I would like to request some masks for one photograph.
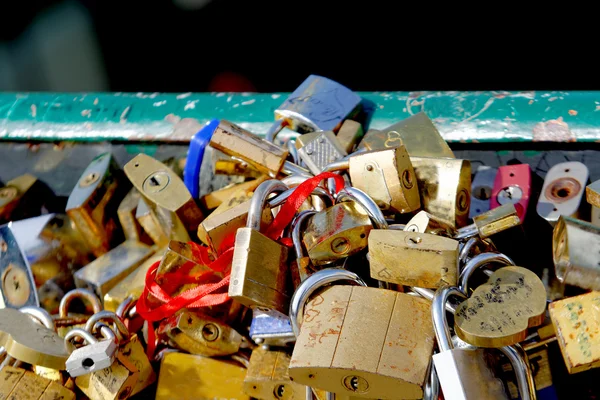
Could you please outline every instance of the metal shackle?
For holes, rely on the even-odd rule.
[[[120,319],[126,319],[132,316],[132,309],[133,311],[136,306],[137,302],[132,296],[127,296],[119,305],[116,310],[115,313]]]
[[[247,223],[246,227],[259,231],[260,231],[261,220],[262,212],[266,205],[268,196],[272,193],[280,193],[289,189],[285,184],[278,180],[272,179],[263,182],[257,187],[251,199],[247,219]]]
[[[336,203],[338,203],[351,200],[362,206],[371,219],[374,228],[379,229],[388,229],[388,224],[382,212],[375,202],[364,192],[354,187],[346,187],[337,194]]]
[[[488,252],[479,254],[468,260],[459,277],[459,288],[463,293],[468,294],[468,282],[475,270],[483,266],[493,263],[501,264],[506,266],[515,265],[514,261],[509,257],[501,253],[496,253]]]
[[[64,338],[65,342],[70,342],[70,340],[77,337],[82,339],[89,344],[93,344],[98,342],[98,338],[94,337],[92,333],[82,328],[73,328],[67,332]],[[109,327],[102,323],[100,323],[100,333],[104,339],[109,340],[117,341],[116,335]]]
[[[273,208],[281,205],[286,202],[295,190],[295,187],[291,187],[267,202],[268,205]],[[317,186],[312,192],[311,195],[318,196],[325,201],[327,207],[332,206],[334,202],[333,198],[327,190],[322,187]]]
[[[466,295],[457,288],[447,285],[441,285],[436,291],[433,297],[431,308],[432,321],[440,352],[448,351],[453,349],[450,331],[447,323],[446,312],[446,304],[450,296],[456,296],[462,299],[467,299]]]
[[[292,224],[292,231],[291,235],[294,248],[296,254],[296,258],[301,258],[306,256],[302,243],[302,236],[301,232],[306,220],[316,214],[316,211],[307,210],[300,213],[298,215],[295,219]]]
[[[56,327],[53,319],[51,315],[44,309],[40,307],[30,306],[26,306],[19,309],[22,313],[28,314],[35,321],[40,323],[47,328],[55,332],[56,332]]]
[[[535,383],[527,354],[520,344],[518,343],[514,345],[501,347],[499,349],[509,360],[515,373],[519,392],[521,400],[536,400],[537,397]]]
[[[91,316],[86,323],[85,330],[93,333],[95,329],[99,328],[99,321],[111,321],[116,327],[117,331],[123,340],[127,340],[130,336],[130,332],[126,326],[121,320],[114,312],[103,310]]]
[[[103,308],[101,303],[97,296],[92,292],[88,290],[84,289],[73,289],[65,294],[61,300],[59,307],[59,318],[68,318],[68,309],[70,304],[73,299],[77,298],[84,299],[90,302],[92,306],[94,313],[100,312]]]
[[[303,318],[305,304],[313,293],[320,288],[331,283],[341,281],[349,281],[361,286],[368,286],[357,274],[346,270],[335,268],[328,268],[316,272],[311,275],[303,282],[298,286],[290,301],[289,314],[291,324],[294,334],[298,337]]]

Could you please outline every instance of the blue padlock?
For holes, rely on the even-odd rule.
[[[200,192],[200,172],[205,150],[215,130],[218,126],[220,121],[217,119],[213,119],[206,124],[200,131],[193,136],[190,142],[186,163],[183,175],[185,185],[194,199],[199,198]]]

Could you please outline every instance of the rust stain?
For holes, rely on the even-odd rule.
[[[574,116],[575,116],[579,113],[575,110],[570,110],[568,111],[569,115]]]
[[[409,350],[408,353],[410,355],[414,352],[411,350]]]
[[[558,97],[552,97],[547,100],[550,102],[552,102],[558,99]]]
[[[571,333],[570,335],[569,333],[569,338],[572,340],[574,340],[575,337],[573,333]]]
[[[572,142],[577,140],[574,135],[570,130],[567,123],[564,122],[562,117],[559,118],[536,124],[533,129],[533,141],[543,141]]]
[[[529,101],[528,104],[531,105],[535,102],[534,101],[533,99]]]

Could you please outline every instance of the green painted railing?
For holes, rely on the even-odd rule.
[[[224,118],[237,123],[255,133],[264,133],[273,122],[273,110],[281,104],[287,94],[263,94],[249,93],[239,94],[217,93],[153,94],[111,93],[0,93],[0,139],[18,141],[30,140],[51,141],[138,141],[187,142],[196,129],[189,128],[190,118],[203,123],[213,118]],[[420,111],[425,111],[434,121],[445,139],[452,142],[571,141],[587,142],[600,140],[600,92],[383,92],[379,93],[361,93],[362,97],[376,105],[370,128],[383,128]]]

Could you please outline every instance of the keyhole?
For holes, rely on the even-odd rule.
[[[93,359],[89,358],[85,358],[82,362],[82,366],[87,370],[93,368],[94,364],[95,364]]]
[[[203,338],[207,341],[212,341],[216,340],[219,335],[219,330],[217,326],[211,323],[209,323],[204,325],[202,329],[202,334]]]
[[[154,175],[150,180],[150,184],[153,186],[159,186],[160,184],[156,177]]]
[[[282,384],[276,387],[274,391],[274,394],[277,399],[282,399],[285,393],[285,386]]]
[[[468,210],[469,206],[469,198],[467,192],[463,189],[458,195],[457,207],[460,212],[464,212]]]
[[[367,381],[363,378],[359,376],[346,376],[343,381],[344,386],[347,390],[358,393],[364,393],[368,391],[369,385]]]
[[[143,185],[143,191],[150,193],[157,193],[161,191],[167,187],[170,181],[169,175],[165,171],[161,171],[153,174],[148,177],[145,181]]]
[[[93,172],[84,177],[80,183],[81,188],[82,187],[87,187],[98,181],[100,177],[100,174],[96,172]]]
[[[412,243],[417,244],[421,243],[422,242],[422,238],[417,236],[418,237],[410,237],[409,239]]]
[[[332,241],[331,246],[332,251],[337,254],[344,254],[349,251],[351,247],[350,243],[347,238],[342,237],[338,237]]]
[[[480,200],[487,200],[491,197],[491,193],[492,189],[490,187],[486,186],[482,186],[478,188],[475,188],[474,193],[474,197]]]

